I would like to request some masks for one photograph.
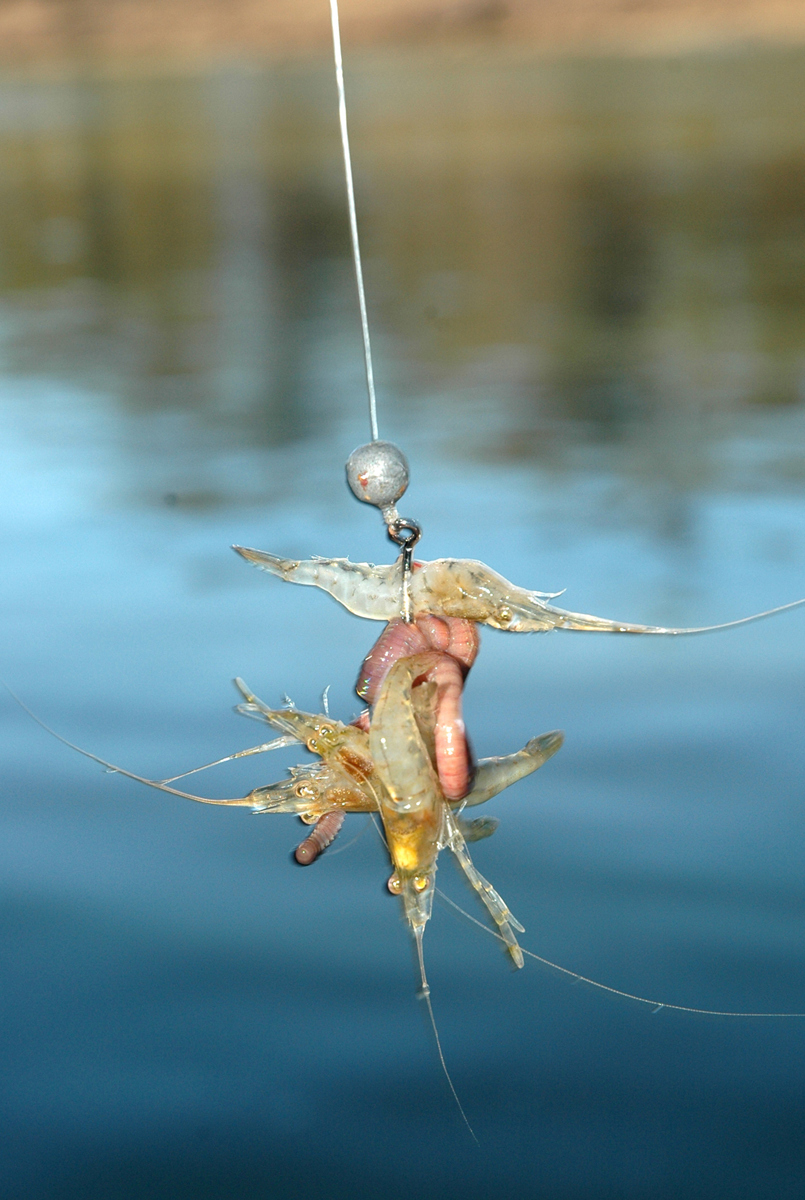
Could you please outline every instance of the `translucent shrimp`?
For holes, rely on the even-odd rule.
[[[423,990],[427,990],[422,954],[422,938],[432,907],[439,850],[449,846],[491,915],[517,967],[523,967],[523,956],[513,930],[524,931],[496,891],[473,866],[463,833],[444,794],[434,764],[432,748],[433,727],[422,715],[434,709],[429,696],[415,700],[415,683],[418,677],[427,677],[439,655],[431,653],[398,659],[385,678],[373,712],[369,735],[370,751],[383,788],[379,795],[380,812],[395,873],[389,886],[402,896],[405,913],[418,947]]]
[[[681,628],[644,625],[606,619],[587,614],[567,611],[548,603],[559,594],[525,590],[513,584],[482,563],[472,560],[442,559],[417,564],[408,586],[413,617],[425,615],[463,618],[511,632],[542,632],[554,629],[631,634],[678,635],[702,633],[731,628],[780,613],[805,604],[802,599],[736,620],[704,627]],[[315,557],[308,560],[287,560],[262,551],[235,546],[235,550],[251,563],[287,581],[322,588],[357,616],[374,620],[391,621],[400,615],[401,562],[376,565]]]
[[[295,709],[274,710],[261,702],[239,678],[235,683],[247,700],[237,710],[282,729],[294,728],[296,738],[321,758],[317,763],[291,768],[289,779],[253,790],[243,801],[202,801],[250,805],[255,813],[295,813],[310,825],[337,808],[349,813],[380,812],[386,777],[398,769],[394,754],[386,761],[386,775],[379,771],[372,747],[372,734],[353,724],[347,726],[327,715],[305,713]],[[478,840],[495,831],[488,818],[467,822],[459,813],[466,807],[478,806],[542,766],[563,745],[563,734],[556,730],[531,739],[522,750],[506,755],[478,760],[470,792],[462,799],[447,802],[459,814],[455,819],[466,840]],[[397,725],[418,730],[428,760],[433,763],[436,731],[435,702],[438,685],[426,679],[439,655],[431,653],[398,661],[416,664],[422,684],[399,698],[400,712],[391,713],[388,686],[381,693],[387,726],[397,732]],[[377,707],[371,725],[377,724]]]
[[[310,714],[292,708],[272,709],[257,698],[239,678],[235,683],[245,700],[237,710],[283,730],[284,735],[268,743],[239,752],[167,780],[150,779],[119,766],[71,742],[46,724],[6,685],[6,690],[31,718],[58,741],[109,770],[163,792],[200,803],[251,809],[253,814],[285,813],[298,815],[304,823],[316,826],[331,813],[379,813],[383,784],[371,756],[369,733],[355,725],[345,725],[326,714]],[[241,798],[206,798],[172,786],[173,782],[194,773],[237,758],[287,746],[297,742],[303,743],[320,759],[316,762],[290,768],[288,779],[254,789]],[[460,815],[465,807],[480,805],[542,766],[563,745],[563,733],[554,731],[532,738],[522,750],[508,755],[481,759],[476,766],[473,785],[468,795],[450,806],[456,813],[453,820],[466,840],[473,841],[491,835],[498,823],[490,818],[467,820]],[[435,686],[427,683],[416,690],[414,699],[426,739],[433,739],[433,701]],[[320,831],[318,854],[337,834],[332,821]],[[299,862],[312,862],[316,856],[303,855]]]
[[[294,812],[307,823],[313,824],[332,811],[355,812],[370,812],[378,810],[371,782],[374,772],[367,733],[357,726],[340,722],[325,714],[309,714],[291,706],[281,709],[272,709],[257,698],[240,678],[234,681],[245,700],[236,711],[267,723],[304,745],[321,760],[317,763],[291,768],[289,779],[277,784],[256,788],[248,795],[254,812]]]

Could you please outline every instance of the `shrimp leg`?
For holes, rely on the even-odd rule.
[[[456,857],[471,885],[477,893],[492,917],[517,967],[522,968],[524,964],[523,953],[512,930],[512,926],[519,932],[524,932],[524,928],[513,916],[503,900],[494,888],[476,869],[467,850],[466,843],[455,817],[449,810],[446,814],[447,844]]]

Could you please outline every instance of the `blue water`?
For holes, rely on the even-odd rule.
[[[441,1073],[382,846],[355,816],[332,851],[305,872],[289,861],[302,829],[294,819],[195,806],[110,774],[51,739],[9,698],[0,705],[5,787],[0,814],[2,1191],[31,1199],[536,1196],[559,1200],[788,1200],[805,1187],[804,1021],[717,1018],[643,1008],[528,962],[514,973],[492,938],[437,903],[425,946],[444,1056],[481,1148],[471,1143]],[[354,715],[356,670],[378,632],[312,589],[298,590],[249,568],[228,549],[233,541],[293,556],[391,557],[378,516],[349,497],[341,475],[348,451],[366,438],[360,352],[344,232],[327,66],[320,63],[151,80],[5,82],[0,412],[0,673],[41,718],[74,742],[146,776],[163,778],[257,741],[258,727],[231,714],[239,674],[265,699],[316,708],[325,685],[336,716]],[[670,100],[663,111],[647,64],[476,62],[490,107],[466,116],[459,68],[450,74],[419,158],[414,134],[373,132],[370,107],[400,113],[435,66],[411,57],[356,64],[356,146],[377,337],[382,433],[404,445],[413,470],[403,509],[425,526],[421,556],[478,557],[521,585],[565,593],[567,608],[630,620],[690,626],[731,619],[805,595],[805,297],[791,265],[805,250],[801,99],[770,81],[803,77],[797,56],[666,62]],[[515,750],[540,731],[566,731],[559,756],[488,806],[502,825],[473,855],[526,927],[523,946],[586,977],[663,1002],[719,1010],[805,1012],[805,740],[802,736],[805,610],[745,628],[687,640],[487,633],[466,692],[466,718],[478,756]],[[196,777],[208,794],[236,795],[281,776],[295,755],[286,751]],[[485,916],[445,860],[439,885],[475,917]],[[608,104],[616,107],[608,162],[595,150]],[[574,127],[574,154],[553,153]],[[730,86],[745,98],[733,121]]]

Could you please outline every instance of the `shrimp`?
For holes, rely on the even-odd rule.
[[[448,800],[460,799],[468,792],[472,778],[472,758],[462,715],[462,696],[464,680],[478,653],[480,640],[476,625],[468,620],[421,615],[409,624],[400,619],[390,622],[366,657],[358,677],[357,694],[371,703],[375,703],[384,679],[397,660],[430,651],[440,652],[427,678],[436,684],[434,742],[434,759],[440,783]]]
[[[272,741],[233,754],[168,779],[152,780],[119,766],[71,742],[46,724],[5,684],[7,692],[34,721],[64,745],[117,774],[166,793],[203,804],[249,808],[253,814],[284,813],[298,815],[304,823],[317,827],[296,851],[303,851],[297,861],[304,865],[315,860],[337,834],[336,821],[321,823],[329,814],[380,813],[384,784],[371,756],[370,733],[356,724],[345,725],[326,714],[310,714],[291,707],[272,709],[256,697],[239,677],[234,682],[244,699],[236,711],[265,722],[282,731],[282,735]],[[476,841],[494,834],[498,822],[487,817],[468,821],[461,814],[466,807],[479,806],[539,768],[561,748],[565,736],[558,730],[532,738],[522,750],[503,756],[481,759],[477,764],[471,789],[464,799],[448,802],[457,828],[465,841]],[[290,768],[289,777],[275,784],[257,787],[244,796],[232,798],[208,798],[171,786],[178,780],[228,761],[298,743],[303,743],[320,761]],[[426,743],[433,755],[435,684],[427,682],[415,689],[413,700]],[[301,850],[313,838],[316,854],[310,854],[311,847]]]
[[[431,653],[398,660],[386,680],[401,663],[416,664],[419,685],[401,696],[384,684],[368,732],[355,724],[345,725],[324,714],[308,714],[295,709],[272,710],[255,696],[239,678],[234,682],[246,700],[237,710],[286,731],[293,726],[296,738],[321,759],[318,763],[291,768],[289,780],[257,788],[240,801],[210,801],[195,796],[200,802],[249,805],[254,813],[296,813],[305,823],[314,824],[330,812],[383,814],[383,799],[388,790],[386,780],[393,775],[395,790],[404,787],[398,776],[399,731],[395,722],[412,733],[415,726],[426,757],[433,768],[438,733],[437,700],[439,685],[430,678],[442,655]],[[459,814],[454,818],[463,837],[472,842],[491,835],[498,824],[488,818],[470,821],[459,815],[462,809],[483,804],[548,761],[561,747],[565,736],[556,730],[531,739],[522,750],[504,756],[484,758],[477,763],[471,787],[466,797],[444,801]],[[379,770],[372,738],[376,738],[378,706],[383,710],[386,728],[391,729],[396,739],[393,750],[383,751],[385,771]]]
[[[511,583],[484,564],[474,560],[440,559],[416,564],[408,586],[413,619],[426,614],[446,618],[462,618],[509,632],[545,632],[553,629],[630,634],[685,635],[732,628],[804,605],[805,598],[736,620],[704,627],[680,628],[635,624],[564,610],[548,603],[560,594],[525,590]],[[373,620],[391,621],[400,615],[401,558],[391,564],[378,565],[317,557],[307,560],[287,560],[262,551],[236,546],[232,548],[254,565],[284,580],[325,590],[355,615]]]
[[[423,934],[432,909],[438,853],[442,848],[449,847],[490,913],[517,967],[523,967],[523,956],[513,931],[524,931],[497,892],[475,868],[467,850],[465,838],[439,782],[431,747],[434,737],[435,719],[429,728],[424,714],[433,711],[432,699],[434,688],[431,684],[424,708],[413,700],[417,679],[428,675],[438,663],[439,654],[429,653],[399,659],[387,674],[373,712],[369,735],[370,751],[383,788],[379,795],[380,812],[394,869],[390,888],[402,896],[405,914],[416,942],[424,992],[428,992],[422,953]]]
[[[318,763],[291,768],[289,779],[276,784],[255,788],[247,797],[254,812],[295,812],[305,823],[314,824],[331,811],[364,812],[378,811],[370,780],[374,772],[366,731],[354,725],[346,725],[325,714],[310,714],[290,706],[283,709],[271,709],[255,696],[239,677],[234,683],[245,700],[236,708],[239,713],[268,723],[287,737],[303,744],[320,759]]]

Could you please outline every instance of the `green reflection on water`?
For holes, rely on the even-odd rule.
[[[618,444],[643,426],[751,405],[801,404],[805,348],[805,52],[762,51],[668,59],[533,60],[508,48],[481,52],[411,51],[358,57],[347,63],[358,192],[373,328],[380,351],[382,391],[389,406],[438,390],[452,406],[472,387],[484,386],[508,416],[484,453],[538,459],[569,439]],[[7,371],[55,375],[90,385],[133,411],[188,410],[227,443],[277,445],[327,430],[326,378],[348,360],[350,377],[359,380],[360,363],[330,65],[325,61],[160,78],[90,78],[45,82],[5,80],[0,107],[0,264]]]

